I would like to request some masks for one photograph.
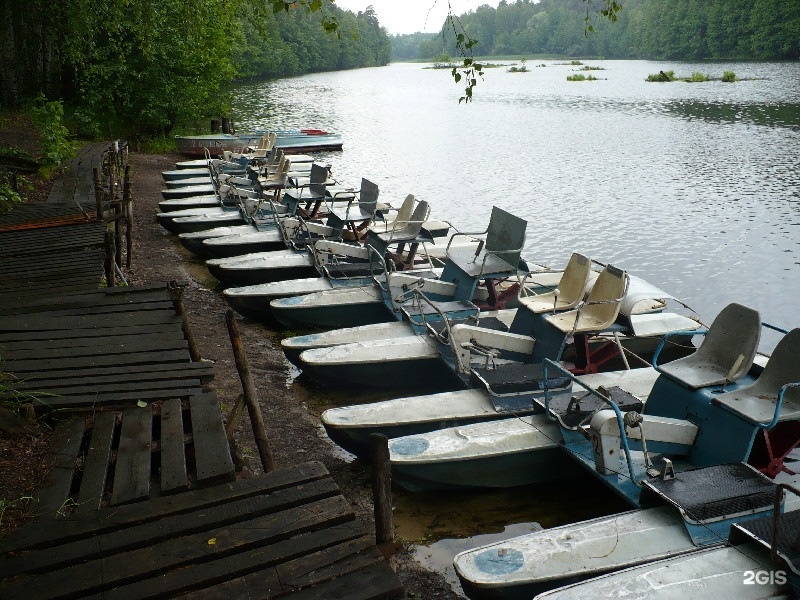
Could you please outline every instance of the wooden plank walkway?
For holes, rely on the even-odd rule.
[[[133,407],[120,411],[107,411],[88,417],[76,417],[60,423],[55,430],[53,445],[56,463],[39,489],[33,510],[46,520],[89,510],[122,505],[234,480],[235,472],[224,429],[217,396],[211,393],[192,396],[186,401],[175,398],[159,403]]]
[[[107,510],[82,512],[56,526],[46,522],[35,524],[3,540],[0,568],[0,597],[50,599],[83,598],[203,598],[264,598],[373,600],[403,598],[403,587],[321,463],[312,462],[248,479]]]
[[[323,465],[313,462],[237,482],[217,397],[203,386],[214,376],[210,363],[191,361],[182,325],[166,285],[97,289],[103,273],[104,223],[87,222],[77,203],[92,217],[91,168],[100,164],[98,155],[108,144],[85,147],[64,179],[55,185],[47,206],[21,207],[0,218],[0,354],[4,371],[16,376],[21,387],[39,398],[38,413],[60,417],[52,445],[55,463],[36,495],[32,508],[41,520],[0,541],[0,598],[263,598],[380,600],[405,597],[402,586],[365,526],[358,520]]]

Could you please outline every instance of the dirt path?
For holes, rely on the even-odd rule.
[[[234,362],[225,320],[227,306],[201,261],[195,258],[182,247],[175,236],[160,227],[155,218],[162,186],[161,171],[172,168],[180,156],[131,154],[130,160],[133,175],[134,207],[134,239],[133,262],[128,281],[133,284],[178,280],[188,284],[184,294],[184,304],[203,358],[215,362],[215,376],[211,385],[224,403],[223,414],[227,414],[230,406],[242,390]],[[301,386],[289,386],[289,367],[280,348],[279,336],[262,325],[240,319],[239,324],[251,371],[259,394],[272,451],[278,468],[317,459],[324,463],[359,516],[367,523],[374,522],[368,470],[362,465],[345,461],[325,437],[318,418],[309,407],[309,400]],[[402,544],[392,560],[409,598],[442,599],[459,599],[441,576],[421,568]],[[245,464],[242,476],[258,473],[261,467],[246,412],[238,422],[236,438]]]

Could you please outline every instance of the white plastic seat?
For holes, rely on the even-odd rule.
[[[656,367],[660,372],[692,389],[722,384],[734,381],[745,375],[752,365],[760,341],[761,323],[759,313],[755,310],[732,302],[720,312],[710,326],[699,348],[691,355]]]
[[[399,217],[393,222],[393,226],[388,231],[380,233],[369,232],[386,243],[395,243],[414,240],[418,236],[429,213],[429,204],[425,201],[420,201],[416,206],[412,214],[407,218],[402,221]]]
[[[777,345],[758,379],[751,385],[716,396],[712,401],[757,424],[767,425],[773,420],[779,395],[784,385],[800,382],[800,328],[796,328],[784,336]],[[791,387],[786,389],[782,401],[781,411],[778,417],[778,421],[797,420],[800,416],[800,387]]]
[[[562,275],[556,288],[552,291],[534,295],[520,295],[519,300],[520,304],[534,313],[557,312],[574,308],[584,299],[591,272],[591,262],[589,258],[577,253],[573,253]],[[524,285],[520,290],[525,290]]]
[[[586,301],[581,304],[575,309],[546,316],[546,321],[564,333],[568,334],[598,332],[608,329],[615,322],[620,310],[621,303],[625,295],[628,280],[627,275],[624,271],[608,264],[598,276]]]
[[[371,224],[369,228],[370,232],[375,233],[384,233],[392,230],[396,223],[401,223],[410,220],[415,206],[415,196],[409,193],[400,207],[391,218],[386,218],[382,221]]]

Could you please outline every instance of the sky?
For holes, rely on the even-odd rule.
[[[365,10],[367,6],[372,5],[377,16],[379,23],[388,30],[389,34],[405,34],[423,31],[432,33],[440,31],[447,14],[448,0],[335,0],[335,4],[341,8],[356,13]],[[496,6],[499,0],[450,0],[449,3],[454,14],[459,15],[485,4]]]

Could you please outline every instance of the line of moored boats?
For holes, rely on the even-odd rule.
[[[547,268],[524,257],[527,221],[495,206],[484,231],[467,233],[431,216],[429,203],[410,195],[396,204],[379,197],[379,185],[363,178],[358,187],[345,187],[309,155],[287,155],[266,135],[259,147],[181,163],[165,174],[158,221],[190,251],[204,258],[230,306],[245,317],[312,333],[285,338],[281,345],[288,359],[311,378],[341,386],[414,390],[393,400],[329,409],[321,418],[330,439],[356,456],[365,453],[374,432],[388,436],[393,482],[411,490],[504,487],[590,477],[600,480],[631,506],[627,512],[535,532],[460,553],[453,562],[463,588],[469,597],[514,598],[792,597],[800,591],[800,492],[796,472],[800,431],[800,329],[786,331],[762,322],[758,311],[733,302],[707,326],[677,298],[625,270],[575,252],[561,268]],[[763,328],[777,330],[782,337],[769,357],[758,351]]]

